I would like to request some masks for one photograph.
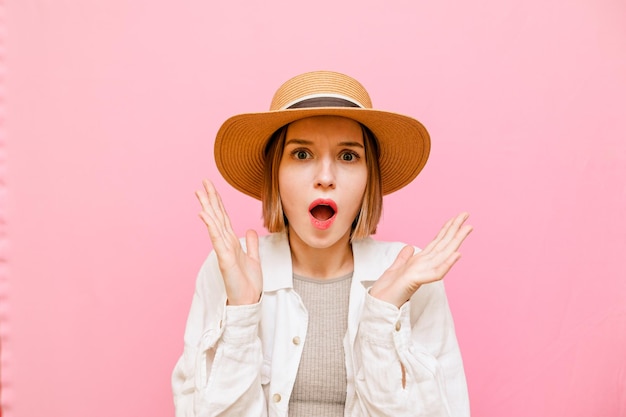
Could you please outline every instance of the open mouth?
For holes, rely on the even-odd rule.
[[[335,214],[335,210],[329,205],[320,204],[313,207],[310,211],[311,215],[317,220],[324,221],[329,219]]]
[[[336,218],[337,208],[336,204],[333,200],[325,199],[316,199],[309,207],[309,212],[313,226],[321,230],[324,230],[330,227]]]

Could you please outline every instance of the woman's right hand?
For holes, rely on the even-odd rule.
[[[204,179],[203,184],[203,190],[196,191],[196,195],[202,207],[202,211],[198,214],[207,227],[218,261],[219,266],[224,282],[229,305],[240,305],[253,304],[259,301],[263,286],[262,281],[262,273],[259,255],[258,236],[254,230],[247,230],[246,239],[247,252],[244,251],[238,238],[232,230],[230,220],[223,206],[221,199],[211,181]]]

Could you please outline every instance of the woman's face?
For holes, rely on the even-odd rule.
[[[329,248],[343,238],[349,238],[351,226],[361,207],[367,180],[367,171],[362,130],[358,123],[350,119],[332,116],[319,116],[302,119],[290,124],[287,129],[284,150],[279,167],[278,179],[279,191],[284,212],[288,220],[290,237],[301,241],[309,247],[318,248]]]

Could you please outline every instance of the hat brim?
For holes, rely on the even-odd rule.
[[[224,122],[217,133],[214,148],[214,158],[219,171],[229,184],[243,193],[260,200],[262,196],[265,146],[273,133],[283,126],[300,119],[316,116],[339,116],[352,119],[368,127],[379,141],[379,163],[381,175],[383,195],[387,195],[407,185],[416,177],[426,164],[430,151],[430,137],[424,126],[416,119],[396,113],[372,109],[333,107],[316,107],[242,114],[234,116]]]

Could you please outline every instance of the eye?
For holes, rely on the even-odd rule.
[[[358,160],[360,157],[357,153],[350,151],[344,151],[340,156],[340,158],[342,161],[351,162]]]
[[[293,157],[298,160],[305,160],[310,158],[311,156],[310,152],[306,151],[308,150],[301,149],[297,149],[292,152]]]

